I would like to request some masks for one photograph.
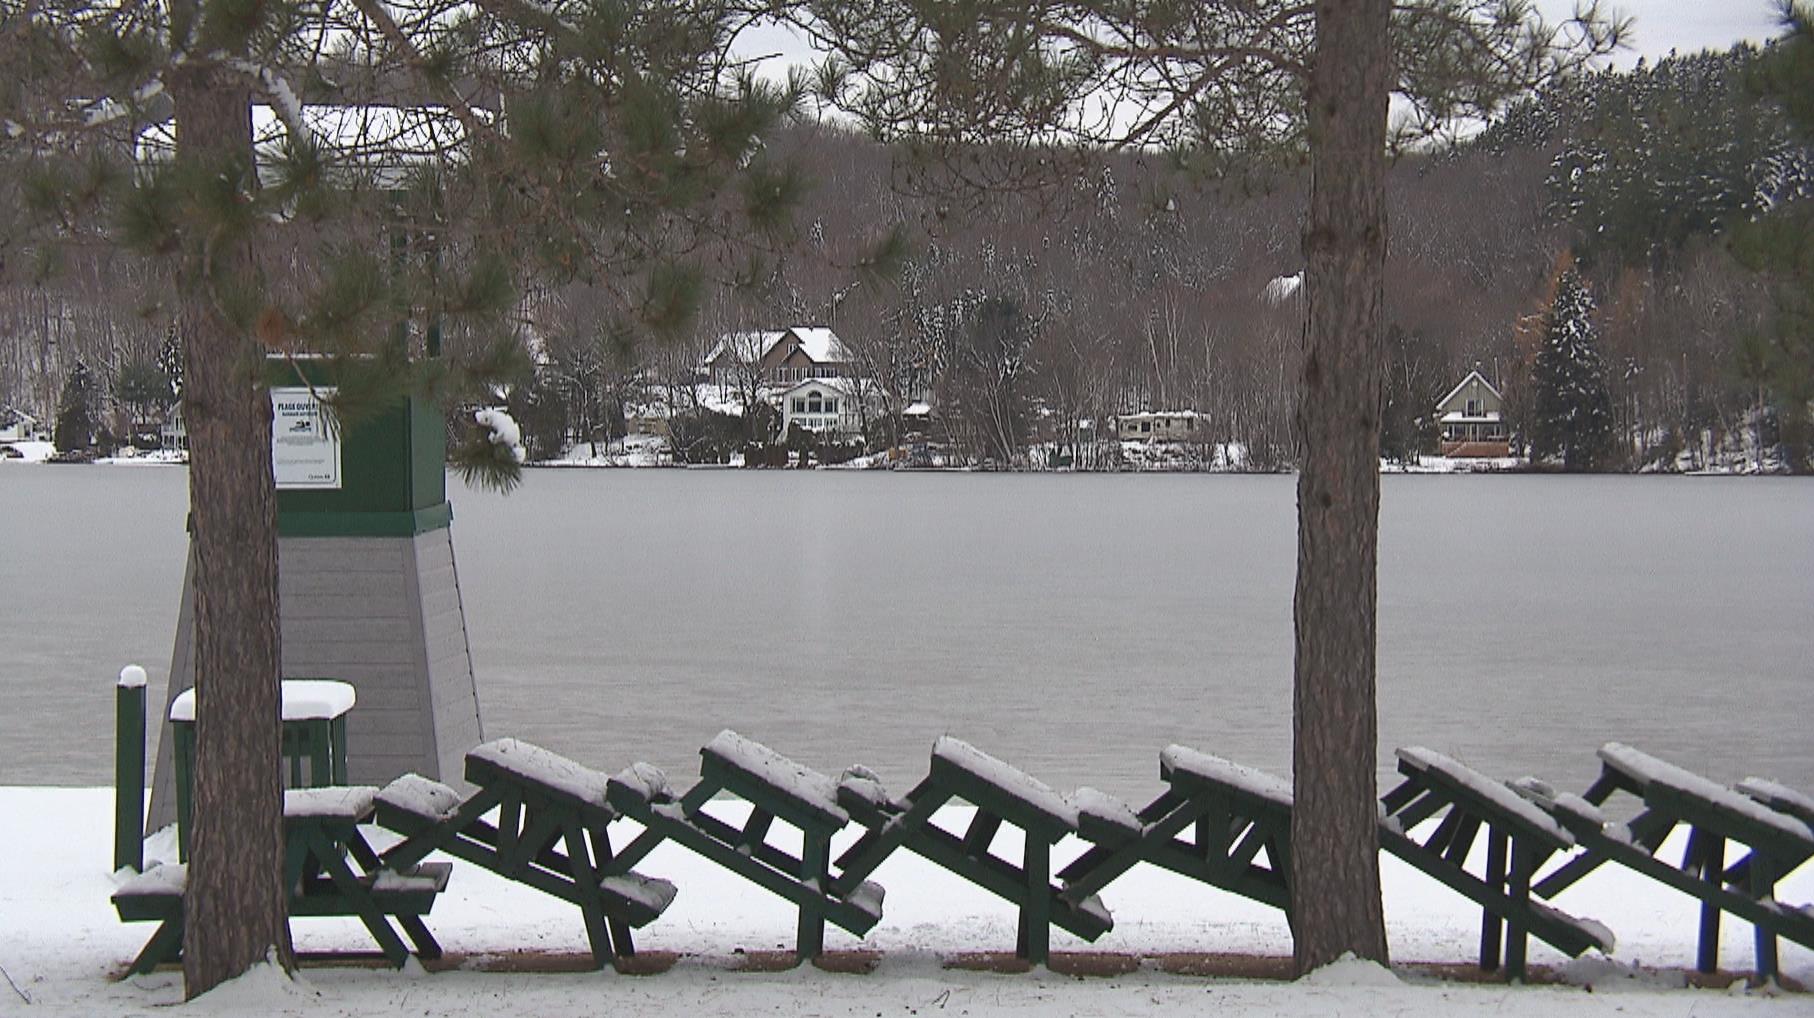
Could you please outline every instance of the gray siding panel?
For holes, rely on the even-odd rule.
[[[279,541],[280,592],[283,633],[283,672],[286,676],[338,678],[355,685],[358,701],[348,720],[350,780],[380,785],[410,770],[463,787],[463,754],[480,741],[482,730],[450,532],[444,529],[410,538],[284,538]],[[171,698],[193,684],[192,573],[186,573],[169,681]],[[152,829],[170,822],[175,812],[170,740],[160,738],[153,782]]]

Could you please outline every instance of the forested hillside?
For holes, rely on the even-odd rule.
[[[601,303],[579,283],[532,294],[518,325],[540,366],[513,399],[545,455],[565,441],[621,435],[627,411],[657,406],[672,414],[698,413],[692,369],[723,332],[828,324],[844,339],[882,406],[870,434],[877,445],[898,439],[900,410],[928,385],[939,413],[939,439],[969,461],[1036,466],[1062,455],[1081,466],[1109,465],[1114,445],[1092,441],[1092,423],[1137,410],[1197,410],[1209,424],[1203,443],[1243,447],[1249,468],[1290,466],[1301,306],[1288,278],[1301,270],[1302,183],[1290,167],[1235,183],[1211,178],[1167,154],[1064,155],[1058,185],[981,195],[940,185],[908,155],[806,114],[770,154],[801,168],[811,187],[765,259],[723,265],[686,343],[657,346],[590,310]],[[1741,47],[1572,79],[1521,103],[1485,131],[1444,151],[1403,155],[1392,172],[1384,454],[1399,458],[1432,449],[1434,402],[1475,367],[1503,391],[1516,445],[1528,442],[1539,400],[1538,357],[1556,316],[1558,280],[1577,271],[1588,300],[1568,303],[1591,320],[1591,343],[1613,422],[1593,465],[1605,469],[1694,468],[1721,454],[1792,469],[1808,468],[1806,359],[1784,351],[1780,283],[1759,266],[1750,232],[1806,207],[1814,188],[1809,139],[1760,85],[1759,52]],[[50,421],[78,364],[95,378],[96,419],[120,439],[158,414],[159,364],[171,364],[169,309],[143,297],[145,268],[127,255],[101,251],[53,266],[9,258],[0,297],[0,404]],[[729,428],[765,426],[751,414]]]

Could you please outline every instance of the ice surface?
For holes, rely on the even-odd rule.
[[[936,740],[933,750],[934,758],[956,767],[1013,797],[1028,802],[1041,811],[1061,820],[1074,830],[1079,820],[1076,807],[1060,793],[1024,772],[962,741],[949,736],[942,736]]]
[[[469,752],[468,757],[483,761],[499,769],[564,793],[582,802],[601,807],[606,805],[607,776],[551,751],[519,740],[507,738],[482,744]]]
[[[713,738],[700,752],[719,757],[737,768],[843,822],[848,821],[848,815],[837,802],[837,784],[830,777],[798,763],[727,728]]]

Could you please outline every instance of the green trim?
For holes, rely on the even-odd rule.
[[[312,511],[280,512],[278,522],[279,537],[407,537],[449,527],[453,517],[451,502],[444,501],[436,505],[421,509],[389,512],[328,512]]]

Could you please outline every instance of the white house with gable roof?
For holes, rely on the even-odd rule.
[[[1504,417],[1504,400],[1499,391],[1474,369],[1454,388],[1437,403],[1435,410],[1440,428],[1439,454],[1446,457],[1504,457],[1509,455],[1509,435]]]

